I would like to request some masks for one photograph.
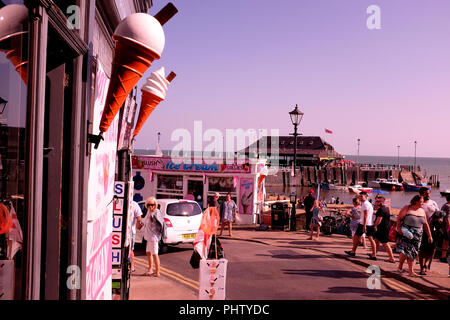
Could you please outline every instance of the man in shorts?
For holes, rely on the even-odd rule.
[[[377,260],[376,255],[376,247],[375,242],[373,238],[374,229],[373,224],[373,207],[371,203],[367,199],[367,193],[363,191],[364,192],[360,192],[359,197],[361,204],[360,210],[361,214],[360,222],[358,226],[355,234],[353,238],[353,246],[351,251],[345,251],[345,253],[351,256],[355,256],[358,245],[361,237],[364,233],[369,240],[372,250],[372,255],[368,255],[370,260]]]
[[[446,195],[446,203],[441,207],[441,211],[445,212],[444,213],[444,220],[446,228],[447,233],[444,236],[444,238],[442,246],[442,251],[440,260],[441,262],[445,262],[447,261],[446,257],[448,256],[448,252],[450,235],[449,236],[450,230],[450,195]]]
[[[136,231],[137,223],[140,230],[143,225],[142,216],[142,212],[138,203],[134,201],[131,201],[131,205],[130,208],[131,212],[131,216],[133,217],[131,228],[130,250],[131,262],[131,272],[135,272],[134,253],[134,248]]]
[[[427,217],[428,223],[429,224],[431,223],[431,219],[434,213],[440,209],[435,201],[430,199],[430,195],[431,191],[427,188],[422,186],[419,190],[419,195],[423,197],[424,201],[422,207],[425,212]]]
[[[385,197],[378,197],[376,201],[376,206],[378,207],[374,224],[374,235],[373,235],[376,245],[376,253],[378,252],[380,244],[381,243],[385,249],[389,256],[388,262],[395,263],[395,259],[391,248],[389,244],[389,236],[390,212],[389,208],[385,206]]]

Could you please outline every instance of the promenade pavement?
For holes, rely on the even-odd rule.
[[[344,259],[354,264],[366,267],[373,265],[379,266],[382,274],[403,282],[413,287],[433,295],[440,299],[448,299],[450,296],[450,285],[449,268],[447,263],[443,263],[436,259],[434,259],[431,265],[431,270],[427,272],[427,276],[415,277],[408,276],[406,261],[403,268],[406,271],[401,274],[397,272],[398,262],[394,264],[387,261],[389,257],[382,246],[377,254],[377,261],[369,260],[368,254],[371,253],[370,244],[367,240],[367,249],[359,246],[354,257],[349,256],[343,252],[352,248],[352,240],[346,236],[337,234],[328,236],[321,234],[319,240],[308,240],[310,233],[304,230],[294,231],[271,230],[263,231],[257,231],[254,225],[247,226],[234,226],[231,238],[237,240],[252,241],[281,247],[298,248],[307,249],[339,259]],[[418,263],[415,267],[417,274],[420,269]],[[395,259],[398,261],[398,254],[394,252]],[[224,238],[230,238],[226,236],[227,232],[224,232]]]
[[[432,295],[439,299],[448,299],[450,295],[450,279],[448,275],[448,264],[435,259],[432,264],[428,275],[420,277],[411,277],[405,272],[401,274],[397,272],[398,263],[389,263],[387,254],[382,247],[377,255],[378,261],[368,260],[368,254],[370,250],[370,245],[367,241],[368,249],[358,247],[355,258],[348,256],[343,251],[351,249],[352,242],[350,238],[342,235],[334,234],[330,236],[321,235],[319,241],[313,240],[307,240],[310,234],[303,230],[293,231],[272,230],[260,231],[255,230],[257,225],[234,225],[231,237],[227,236],[228,230],[224,231],[222,238],[243,241],[251,241],[269,245],[281,247],[306,249],[314,251],[321,255],[325,254],[333,258],[344,259],[356,265],[367,267],[373,265],[380,267],[381,275],[395,279]],[[137,265],[137,271],[131,276],[130,300],[197,300],[197,296],[194,292],[163,274],[160,278],[151,278],[139,275],[145,271],[144,266]],[[398,260],[398,254],[394,254],[396,259]],[[403,269],[407,270],[406,262]],[[419,266],[414,268],[418,272]]]

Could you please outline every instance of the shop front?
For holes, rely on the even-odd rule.
[[[202,208],[206,208],[209,199],[217,193],[220,195],[219,203],[230,193],[232,198],[236,203],[239,209],[236,218],[236,224],[248,224],[257,223],[260,205],[264,198],[264,181],[258,184],[260,174],[265,166],[265,160],[250,160],[245,163],[219,164],[212,161],[186,158],[175,160],[169,157],[143,156],[132,156],[132,172],[134,184],[134,201],[145,201],[148,197],[153,196],[159,199],[167,198],[178,199],[188,199],[197,201]]]

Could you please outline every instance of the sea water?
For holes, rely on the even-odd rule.
[[[416,157],[416,166],[420,166],[422,173],[428,177],[437,174],[439,175],[440,187],[433,187],[431,193],[431,199],[436,201],[440,209],[445,202],[446,204],[446,199],[440,195],[440,192],[450,188],[450,158],[436,158]],[[400,159],[400,165],[405,165],[414,166],[414,157],[401,157],[363,156],[359,155],[359,162],[363,164],[372,164],[397,165]],[[327,190],[314,188],[316,199],[319,192],[319,200],[329,202],[332,197],[337,198],[338,196],[340,201],[350,205],[356,194],[352,193],[347,190]],[[410,201],[418,192],[392,191],[388,191],[388,193],[382,195],[386,198],[391,198],[391,207],[396,208],[401,208],[409,203]],[[267,190],[269,193],[290,194],[290,188],[276,187],[272,187]],[[297,187],[297,193],[298,197],[306,196],[311,188],[305,187]],[[358,157],[355,155],[346,155],[345,160],[357,161]],[[371,194],[368,199],[374,199],[377,194]]]

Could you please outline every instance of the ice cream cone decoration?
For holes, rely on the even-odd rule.
[[[136,136],[140,131],[145,122],[153,111],[158,105],[162,101],[164,100],[170,83],[176,76],[175,72],[171,72],[167,78],[164,78],[164,66],[158,70],[152,73],[145,84],[142,89],[142,97],[140,110],[137,122],[134,131],[134,136]]]
[[[6,57],[13,65],[26,85],[27,84],[28,68],[28,49],[27,45],[28,37],[28,9],[23,5],[15,4],[11,4],[0,9],[0,51],[6,52]]]
[[[136,13],[130,15],[120,22],[114,33],[113,38],[115,42],[114,55],[112,66],[111,79],[99,128],[101,133],[106,132],[131,91],[151,65],[153,61],[160,58],[164,47],[165,41],[164,32],[161,26],[177,13],[177,9],[171,3],[165,7],[154,17],[144,13]]]

